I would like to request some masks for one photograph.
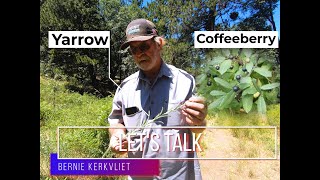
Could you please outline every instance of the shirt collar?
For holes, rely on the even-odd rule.
[[[161,78],[159,77],[165,76],[169,78],[172,78],[173,76],[173,74],[171,70],[166,63],[162,60],[160,61],[162,61],[161,65],[160,70],[156,79]],[[138,78],[145,81],[149,82],[149,81],[142,71],[143,70],[139,70],[139,73]]]
[[[173,74],[171,70],[168,66],[163,60],[162,62],[159,74],[158,73],[158,77],[165,76],[171,78],[172,78]]]

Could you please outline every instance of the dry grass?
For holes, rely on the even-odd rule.
[[[239,129],[236,133],[231,129],[212,129],[205,129],[204,134],[203,142],[205,148],[204,152],[199,153],[199,156],[203,158],[216,158],[216,160],[200,160],[200,164],[201,166],[203,179],[222,180],[276,180],[280,180],[280,163],[279,154],[277,153],[278,159],[264,160],[254,160],[248,159],[244,160],[234,159],[235,158],[274,158],[275,156],[274,148],[270,148],[270,143],[274,143],[274,129],[269,129],[263,132],[262,136],[259,131],[247,131],[244,129]],[[219,116],[211,116],[209,122],[208,126],[214,126],[218,117]],[[279,129],[278,130],[277,146],[279,147],[280,142]],[[269,138],[265,138],[266,136],[270,136]],[[218,158],[225,158],[222,160]]]

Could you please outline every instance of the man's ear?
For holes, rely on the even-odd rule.
[[[159,37],[155,37],[155,39],[156,43],[160,50],[162,50],[162,48],[165,44],[165,42],[163,38]]]
[[[162,50],[163,44],[163,39],[161,38],[159,38],[159,43],[157,43],[160,50]]]

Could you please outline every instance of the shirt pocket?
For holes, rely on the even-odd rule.
[[[179,126],[184,125],[183,114],[182,116],[181,110],[180,108],[176,109],[177,110],[172,111],[171,110],[179,106],[182,102],[180,101],[172,101],[168,103],[168,111],[171,111],[168,115],[167,126]]]
[[[137,128],[138,126],[139,128],[144,121],[145,121],[147,116],[146,115],[142,110],[139,111],[133,114],[129,115],[124,115],[123,117],[124,123],[128,130],[129,132]],[[129,127],[137,127],[135,128],[128,128]]]

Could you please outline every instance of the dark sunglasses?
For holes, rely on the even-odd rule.
[[[139,52],[143,53],[148,50],[149,50],[149,49],[151,46],[152,45],[145,42],[141,43],[139,46],[135,47],[131,47],[130,45],[129,52],[131,54],[137,54]]]

